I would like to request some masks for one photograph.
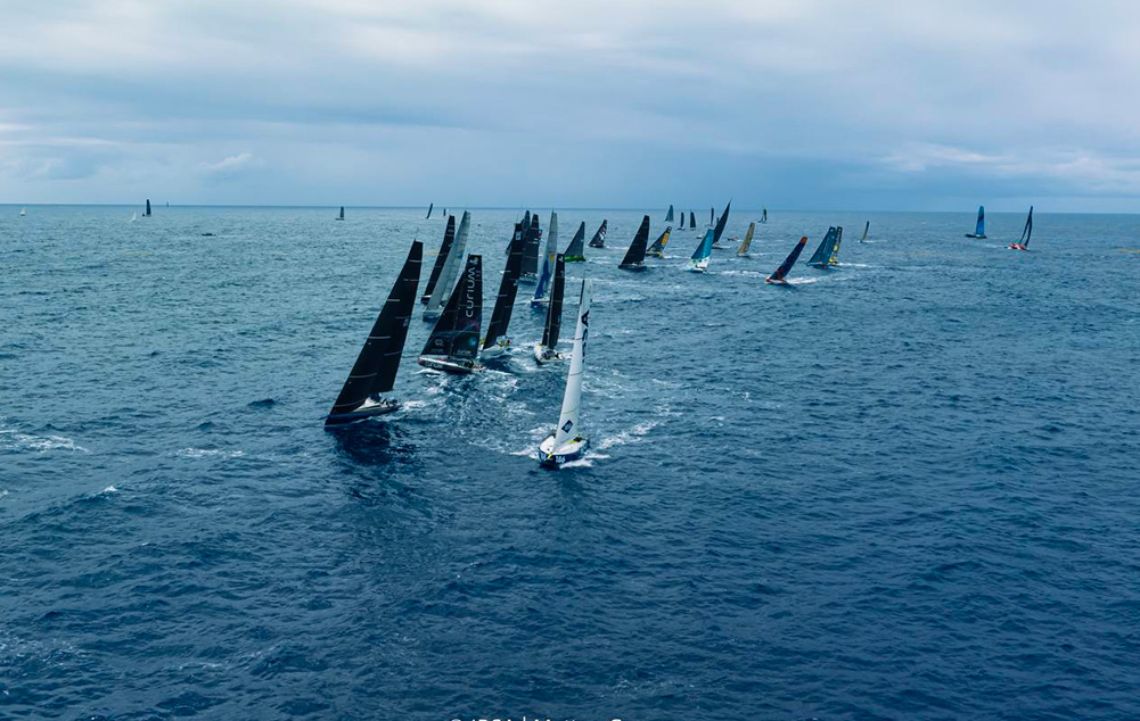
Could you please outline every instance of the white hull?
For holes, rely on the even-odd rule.
[[[400,404],[396,400],[380,397],[369,397],[364,403],[351,411],[337,414],[329,414],[326,418],[326,425],[344,425],[358,422],[370,418],[389,414],[399,410]]]
[[[500,338],[495,345],[490,348],[481,349],[480,357],[487,359],[494,359],[509,356],[512,352],[511,342],[509,338]]]
[[[564,360],[566,357],[554,350],[546,348],[537,342],[533,348],[533,356],[536,362],[540,365],[554,361]]]
[[[432,369],[454,374],[469,374],[477,370],[481,370],[482,366],[473,361],[462,361],[450,359],[446,357],[432,356],[422,356],[418,357],[418,363],[422,366]]]
[[[554,447],[555,437],[552,433],[540,443],[539,450],[536,457],[543,466],[556,468],[568,462],[580,459],[584,456],[589,446],[589,439],[581,437],[573,438],[557,448]]]

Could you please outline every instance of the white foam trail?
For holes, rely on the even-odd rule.
[[[118,490],[115,486],[111,485],[112,486],[108,486],[101,491],[100,494],[109,494],[118,492]]]
[[[599,442],[598,448],[602,450],[606,450],[616,445],[624,445],[630,443],[637,442],[659,424],[655,421],[649,421],[637,425],[627,431],[623,431],[614,436],[606,438]]]
[[[44,452],[55,450],[67,450],[88,453],[88,449],[79,445],[72,439],[58,435],[42,436],[21,433],[13,429],[0,430],[0,448],[26,449]]]
[[[184,448],[176,452],[176,455],[186,458],[222,458],[229,459],[244,457],[244,451],[240,450],[232,451],[226,451],[218,449]]]

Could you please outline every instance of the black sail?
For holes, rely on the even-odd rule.
[[[779,281],[784,279],[787,274],[792,268],[802,252],[808,240],[804,235],[789,254],[784,261],[770,277],[770,279]]]
[[[567,258],[578,260],[584,258],[584,244],[585,224],[582,220],[578,229],[564,253]]]
[[[517,293],[519,276],[521,272],[522,260],[523,227],[521,223],[516,223],[514,233],[508,249],[508,256],[483,346],[484,350],[493,347],[501,337],[505,336],[509,326]]]
[[[605,218],[589,243],[589,246],[595,248],[604,248],[605,238],[607,234],[607,220]]]
[[[420,275],[423,247],[419,241],[414,241],[401,271],[329,414],[331,418],[325,423],[335,423],[333,416],[350,412],[365,402],[369,395],[389,392],[393,387],[406,337]]]
[[[442,244],[423,294],[421,298],[421,303],[427,304],[438,280],[439,276],[449,254],[454,241],[456,229],[455,216],[449,216]]]
[[[710,207],[710,221],[709,225],[713,225],[715,221],[715,211],[713,207]]]
[[[151,203],[149,199],[146,199],[146,206],[144,216],[148,217],[152,215],[151,207]]]
[[[730,200],[729,202],[718,220],[714,229],[713,244],[716,245],[720,240],[726,226],[730,210],[731,202]]]
[[[429,203],[429,206],[425,219],[430,219],[434,208],[434,203]]]
[[[834,227],[830,227],[820,244],[809,259],[807,263],[817,266],[823,266],[827,265],[837,234],[837,229]]]
[[[554,350],[559,340],[565,282],[565,263],[564,256],[560,254],[556,256],[555,272],[543,335],[542,346]]]
[[[679,230],[681,230],[685,229],[685,216],[684,212],[681,212],[680,215]]]
[[[692,229],[696,229],[695,214],[693,211],[690,211],[689,217],[690,227]]]
[[[478,354],[482,309],[482,280],[481,255],[469,255],[464,270],[443,311],[425,345],[421,355],[443,356],[452,359],[475,360]]]
[[[540,220],[536,213],[529,216],[529,224],[526,228],[524,234],[522,264],[522,273],[537,277],[539,269],[539,262],[541,235]]]
[[[668,210],[665,218],[665,222],[669,223],[674,222],[674,207],[671,203]]]
[[[637,233],[619,267],[624,268],[634,268],[642,266],[645,256],[647,248],[650,225],[650,219],[648,215],[645,215]]]

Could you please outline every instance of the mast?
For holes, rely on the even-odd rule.
[[[448,216],[444,238],[438,253],[427,284],[420,302],[426,304],[430,298],[434,290],[443,267],[449,255],[455,236],[455,220],[454,216]]]
[[[756,224],[755,222],[750,222],[744,238],[738,248],[737,256],[743,256],[747,254],[754,236]]]
[[[435,286],[425,307],[423,316],[425,320],[431,320],[440,314],[449,296],[459,270],[459,266],[465,255],[470,223],[470,215],[469,211],[464,211],[456,237],[440,272]]]
[[[478,352],[482,309],[482,285],[481,256],[472,254],[468,256],[463,272],[423,349],[421,356],[445,357],[449,361],[469,362],[473,364]]]
[[[665,229],[649,248],[646,252],[649,255],[661,258],[665,247],[669,241],[672,228],[668,225]]]
[[[650,222],[649,216],[645,215],[641,224],[625,256],[618,267],[626,270],[644,268],[643,263],[647,247]]]
[[[508,249],[508,256],[501,280],[496,301],[483,345],[484,350],[494,347],[502,336],[506,335],[512,314],[518,287],[518,281],[521,270],[522,261],[523,227],[521,223],[516,223],[513,236]]]
[[[541,343],[542,347],[554,351],[559,339],[565,281],[565,268],[563,255],[559,254],[556,258],[553,285]]]
[[[584,261],[584,245],[585,223],[582,221],[576,233],[564,252],[564,257],[566,262],[577,262]]]
[[[406,338],[410,315],[414,306],[422,259],[423,244],[414,240],[409,253],[386,302],[380,312],[326,420],[326,426],[349,419],[336,420],[335,416],[351,412],[364,404],[370,395],[386,393],[392,390]]]
[[[607,219],[603,219],[602,223],[589,243],[589,246],[595,248],[604,248],[607,231]]]
[[[665,223],[670,223],[674,222],[674,206],[670,203],[665,219]]]
[[[591,280],[582,280],[582,285],[570,365],[567,377],[567,382],[553,445],[553,449],[558,449],[570,440],[579,437],[577,430],[579,420],[585,345],[588,336],[591,287]]]
[[[805,247],[808,239],[807,236],[803,236],[789,254],[784,261],[768,279],[770,281],[779,282],[783,282],[787,274],[792,268]]]

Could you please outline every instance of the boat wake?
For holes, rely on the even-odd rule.
[[[229,451],[218,449],[191,448],[189,447],[178,450],[175,455],[184,458],[198,459],[205,458],[214,458],[231,459],[244,457],[245,453],[241,450]]]
[[[640,442],[642,438],[658,425],[658,421],[648,421],[643,423],[639,424],[628,430],[619,432],[618,434],[602,439],[597,445],[598,450],[607,450],[615,446],[623,445]]]
[[[38,436],[19,432],[14,429],[0,429],[0,449],[7,450],[31,450],[39,452],[44,452],[56,450],[66,450],[76,452],[89,453],[88,449],[79,445],[72,439],[58,435]]]

